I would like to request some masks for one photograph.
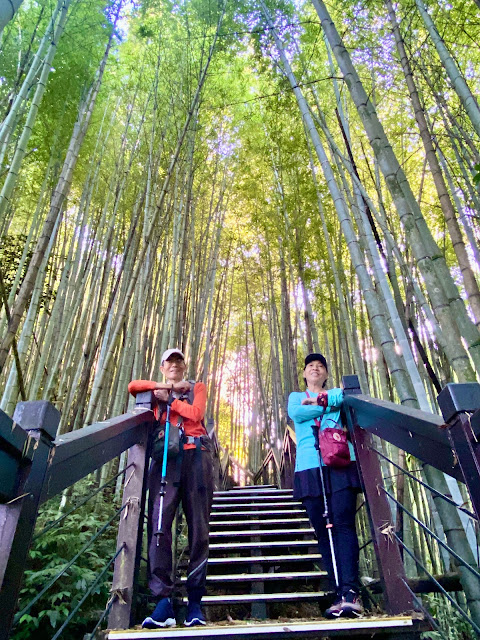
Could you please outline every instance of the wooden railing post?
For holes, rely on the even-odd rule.
[[[480,383],[458,383],[456,384],[447,384],[438,396],[438,403],[446,424],[446,430],[449,440],[454,451],[470,494],[472,505],[478,518],[480,519],[480,453],[478,441],[480,434]]]
[[[5,571],[0,597],[0,640],[8,639],[35,525],[45,476],[51,460],[51,452],[60,418],[58,410],[47,401],[18,402],[12,420],[27,433],[26,450],[31,452],[31,466],[23,486],[18,487],[20,492],[16,500],[0,506],[0,551],[4,559]]]
[[[385,601],[385,606],[388,613],[394,615],[413,610],[412,597],[405,583],[406,577],[400,552],[397,542],[389,535],[394,529],[390,507],[385,494],[381,489],[384,484],[378,457],[372,449],[373,444],[372,437],[369,433],[358,426],[353,409],[347,406],[345,410],[346,421],[353,443],[368,511],[372,537],[377,558]],[[345,395],[357,394],[361,393],[359,381],[357,376],[343,376],[342,385]]]
[[[115,562],[112,589],[113,604],[109,615],[108,623],[109,629],[128,629],[132,623],[134,592],[140,562],[143,532],[149,456],[149,435],[151,431],[151,424],[147,423],[143,431],[143,434],[138,442],[128,450],[127,465],[130,467],[125,475],[122,506],[126,505],[120,520],[117,539],[117,551],[123,547],[123,551],[119,555]],[[152,391],[137,394],[136,401],[136,408],[148,408],[153,409],[156,401]]]

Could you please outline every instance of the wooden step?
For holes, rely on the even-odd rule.
[[[221,558],[208,558],[208,566],[219,566],[225,564],[278,564],[295,562],[320,562],[322,558],[320,554],[303,554],[276,555],[266,556],[256,556]]]
[[[275,517],[279,515],[284,516],[292,516],[305,515],[306,511],[303,509],[279,510],[269,510],[247,511],[220,511],[211,513],[211,517],[214,518],[255,517],[271,516]],[[268,521],[267,517],[264,521]]]
[[[150,631],[145,629],[109,631],[108,640],[182,640],[186,639],[207,640],[216,637],[226,640],[271,640],[273,635],[284,640],[290,640],[294,638],[299,640],[321,638],[369,638],[376,637],[398,639],[405,634],[410,640],[414,634],[427,630],[425,622],[417,620],[413,620],[411,616],[367,617],[357,619],[341,618],[337,620],[313,620],[306,622],[300,622],[293,620],[286,622],[271,621],[250,623],[241,622],[228,624],[209,624],[205,627],[197,627],[187,628],[180,626],[173,628]]]
[[[230,489],[230,491],[237,491],[247,489],[253,489],[257,490],[268,489],[278,489],[277,485],[270,484],[268,485],[251,485],[239,486],[235,486]]]
[[[271,581],[294,580],[319,580],[327,577],[327,572],[323,571],[305,571],[303,572],[276,572],[260,573],[256,574],[252,573],[225,574],[207,575],[207,583],[218,582],[227,583],[231,582],[235,583],[242,582],[258,582]],[[187,577],[182,575],[181,582],[183,583],[187,581]]]
[[[290,502],[290,497],[293,501],[293,494],[285,495],[273,495],[270,493],[267,495],[247,495],[243,496],[231,495],[221,496],[213,498],[213,504],[215,505],[228,502],[239,504],[246,502],[254,502],[257,504],[262,503],[260,504],[278,501],[279,499]]]
[[[314,592],[293,592],[271,593],[263,593],[212,595],[207,595],[202,598],[202,605],[206,606],[221,605],[249,604],[254,602],[271,603],[290,601],[292,602],[315,601],[320,598],[324,598],[331,595],[328,591],[316,591]],[[185,596],[181,602],[186,605],[188,601]]]
[[[289,509],[292,507],[299,508],[297,507],[303,506],[301,502],[291,500],[290,502],[285,501],[281,502],[277,502],[268,504],[268,508],[273,507],[276,509],[281,508],[285,509]],[[212,511],[217,511],[231,509],[229,510],[233,510],[237,508],[237,504],[231,503],[227,504],[219,503],[212,505]],[[265,504],[253,503],[247,503],[239,505],[242,509],[258,509]]]
[[[227,551],[235,553],[236,551],[254,549],[280,547],[298,548],[301,547],[313,547],[317,545],[316,540],[286,540],[284,541],[272,541],[250,542],[213,543],[208,546],[211,551]]]
[[[265,488],[257,489],[246,488],[242,488],[235,491],[234,494],[235,497],[240,496],[263,496],[268,495],[289,496],[293,496],[293,491],[288,489]],[[218,497],[232,496],[232,489],[227,491],[216,491],[213,493],[214,499]]]
[[[315,533],[313,528],[290,528],[288,529],[267,529],[249,530],[221,531],[215,531],[210,533],[210,538],[218,538],[247,537],[260,536],[258,537],[271,536],[281,536],[290,535],[294,536],[305,535],[311,535]]]
[[[292,518],[288,519],[284,518],[285,519],[275,519],[249,520],[247,525],[254,526],[263,526],[282,525],[309,524],[309,518]],[[215,521],[211,523],[211,527],[228,527],[245,526],[245,521],[220,520],[222,521]]]

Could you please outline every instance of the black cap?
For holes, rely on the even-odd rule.
[[[311,354],[306,355],[304,368],[310,363],[314,361],[319,361],[322,363],[328,373],[328,367],[327,362],[325,358],[322,354],[318,353],[311,353]]]

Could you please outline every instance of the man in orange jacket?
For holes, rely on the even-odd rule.
[[[161,370],[166,380],[162,382],[139,380],[132,381],[127,388],[132,395],[152,389],[156,397],[163,406],[168,402],[170,406],[170,429],[181,428],[183,432],[180,442],[180,456],[168,460],[166,476],[167,482],[163,505],[162,527],[163,535],[155,536],[158,519],[162,460],[152,460],[149,475],[148,544],[149,556],[149,587],[153,595],[158,598],[158,603],[153,613],[144,620],[142,626],[146,628],[156,628],[174,626],[176,622],[171,599],[173,589],[172,568],[172,525],[177,508],[181,500],[187,523],[190,556],[187,577],[188,605],[185,626],[206,625],[200,604],[205,588],[208,555],[209,521],[213,492],[213,472],[212,447],[203,422],[206,406],[206,388],[203,382],[191,383],[184,379],[186,365],[183,353],[178,349],[168,349],[161,357]],[[162,426],[166,421],[166,410],[158,410],[156,416]],[[189,403],[193,386],[193,400]]]

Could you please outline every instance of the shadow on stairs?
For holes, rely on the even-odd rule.
[[[321,561],[313,531],[301,503],[294,501],[291,490],[280,490],[271,485],[230,489],[232,490],[215,492],[211,518],[210,553],[207,583],[208,595],[202,600],[209,623],[206,627],[186,628],[180,625],[173,629],[113,631],[108,632],[109,640],[186,638],[205,639],[214,637],[239,640],[264,640],[273,634],[282,639],[293,638],[365,637],[413,640],[429,628],[425,623],[410,616],[367,616],[355,619],[325,620],[321,614],[328,604],[327,577],[321,566]],[[183,591],[178,602],[177,621],[182,622],[186,600]],[[184,577],[179,583],[182,590],[185,581]]]

